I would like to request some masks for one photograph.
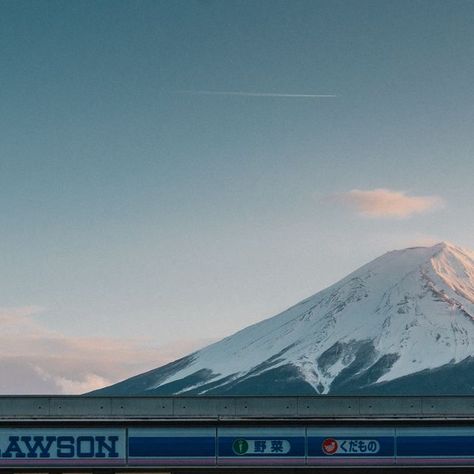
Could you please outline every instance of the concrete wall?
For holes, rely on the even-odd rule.
[[[120,397],[41,396],[0,396],[0,420],[41,418],[45,419],[86,418],[94,419],[153,418],[159,419],[168,418],[182,419],[193,418],[313,418],[474,418],[474,397],[333,397],[327,396],[313,397]]]

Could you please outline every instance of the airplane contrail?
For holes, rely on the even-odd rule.
[[[302,94],[280,93],[253,92],[235,91],[221,91],[199,90],[179,90],[174,92],[180,94],[205,95],[235,96],[254,97],[265,97],[288,98],[337,98],[338,96],[334,94]]]

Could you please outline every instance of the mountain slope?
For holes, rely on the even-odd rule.
[[[447,243],[441,243],[431,247],[419,247],[389,252],[355,271],[337,283],[301,302],[276,316],[258,323],[175,362],[95,392],[101,395],[233,394],[238,395],[263,394],[395,393],[414,393],[417,389],[417,380],[431,381],[431,391],[443,388],[451,373],[462,373],[474,364],[470,357],[474,352],[474,253]],[[468,376],[465,383],[461,380],[449,385],[455,393],[470,392],[474,382]]]

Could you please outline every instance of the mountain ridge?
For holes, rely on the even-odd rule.
[[[447,242],[442,242],[430,247],[414,247],[388,252],[357,269],[339,281],[271,318],[266,319],[176,361],[93,393],[103,395],[247,395],[260,394],[299,395],[374,392],[397,388],[408,377],[405,387],[416,387],[416,374],[423,378],[433,371],[448,372],[463,361],[467,364],[474,353],[474,253]],[[456,390],[472,390],[472,382],[463,389],[462,382]]]

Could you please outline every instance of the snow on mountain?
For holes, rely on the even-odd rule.
[[[464,373],[459,367],[470,367],[470,358],[474,353],[474,253],[444,242],[430,247],[419,247],[389,252],[360,268],[337,283],[273,317],[258,323],[175,362],[95,392],[102,395],[112,394],[302,394],[354,393],[374,389],[409,380],[413,392],[413,377],[420,373],[424,378],[441,370],[434,386],[440,385],[452,368],[458,367],[459,377]],[[460,384],[460,391],[470,388]]]

